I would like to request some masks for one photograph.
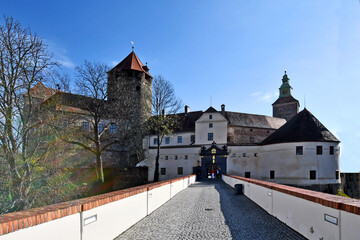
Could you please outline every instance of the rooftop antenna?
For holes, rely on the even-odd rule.
[[[210,107],[212,107],[212,96],[210,96]]]
[[[132,51],[134,51],[134,43],[135,42],[131,41],[132,47]]]
[[[304,93],[304,108],[306,108],[306,95]]]

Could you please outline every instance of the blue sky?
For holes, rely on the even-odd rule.
[[[131,50],[131,41],[135,42],[135,51],[143,63],[147,62],[152,75],[160,74],[173,83],[177,94],[193,110],[206,110],[209,106],[211,97],[213,107],[220,109],[220,104],[226,104],[226,110],[258,114],[272,115],[272,104],[277,98],[283,72],[286,68],[293,90],[293,96],[299,100],[301,110],[305,105],[332,132],[341,140],[341,166],[343,171],[350,172],[360,171],[360,95],[360,5],[358,0],[306,0],[300,1],[296,0],[218,1],[213,0],[149,1],[66,1],[1,0],[0,14],[12,16],[44,38],[59,61],[63,63],[63,70],[71,73],[74,66],[81,64],[84,60],[104,62],[112,66],[121,61]]]

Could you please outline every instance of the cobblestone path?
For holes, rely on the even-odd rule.
[[[155,240],[196,239],[271,239],[277,240],[288,239],[305,239],[305,238],[269,214],[243,195],[236,195],[232,188],[220,180],[212,180],[193,184],[188,188],[179,193],[161,207],[156,210],[151,214],[140,221],[115,239],[138,240],[151,239]]]

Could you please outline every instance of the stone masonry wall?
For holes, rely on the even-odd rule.
[[[228,145],[237,145],[248,144],[250,145],[259,143],[269,136],[270,135],[276,130],[274,129],[254,128],[235,126],[229,126],[228,131]]]
[[[283,118],[287,120],[287,121],[289,120],[296,115],[299,111],[299,106],[296,101],[291,103],[278,104],[274,105],[273,106],[273,117]]]

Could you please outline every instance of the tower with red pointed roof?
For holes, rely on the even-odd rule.
[[[146,121],[151,115],[151,107],[152,85],[152,77],[149,72],[149,68],[143,64],[133,50],[130,54],[112,69],[108,73],[108,98],[109,102],[123,101],[127,101],[132,107],[133,112],[132,117],[139,120],[141,124]]]

